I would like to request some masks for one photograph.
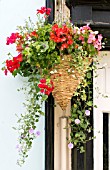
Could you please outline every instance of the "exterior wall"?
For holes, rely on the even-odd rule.
[[[15,114],[19,114],[18,115],[24,111],[23,105],[22,104],[25,98],[23,92],[18,92],[17,89],[23,86],[23,79],[20,77],[13,78],[11,75],[5,76],[1,69],[3,61],[7,58],[7,54],[10,50],[16,56],[13,45],[8,47],[7,45],[6,47],[6,37],[11,35],[10,34],[16,30],[16,26],[24,24],[24,20],[28,18],[29,15],[34,21],[36,17],[35,15],[37,7],[38,8],[45,5],[45,0],[23,0],[25,1],[19,0],[9,0],[11,1],[4,0],[0,0],[0,169],[5,170],[19,170],[17,169],[24,170],[44,170],[44,140],[45,142],[44,135],[44,118],[41,119],[38,125],[38,130],[42,131],[41,132],[41,136],[34,142],[34,145],[32,149],[29,154],[29,157],[23,167],[19,168],[19,166],[15,164],[18,157],[18,154],[16,150],[17,139],[18,135],[12,128],[12,127],[17,125],[16,124],[17,120]]]
[[[97,108],[94,108],[94,136],[96,136],[96,139],[94,139],[94,170],[101,170],[106,169],[103,167],[104,161],[103,163],[105,156],[103,153],[104,138],[103,140],[104,135],[103,126],[104,128],[103,119],[103,115],[106,113],[108,113],[108,117],[109,121],[108,125],[107,125],[109,129],[107,133],[108,133],[108,143],[110,143],[110,106],[110,58],[109,60],[110,55],[110,51],[102,51],[101,53],[100,51],[99,60],[98,58],[99,63],[97,67],[98,68],[97,71],[96,75],[98,75],[96,78],[94,75],[94,104],[97,105]],[[108,169],[110,169],[110,146],[108,146],[108,167],[109,165]],[[108,97],[103,97],[106,96]],[[95,76],[95,73],[94,74]]]

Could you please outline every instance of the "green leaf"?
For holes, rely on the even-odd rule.
[[[94,108],[97,108],[97,105],[94,105]]]
[[[80,135],[81,134],[77,133],[75,135],[76,139],[78,137],[80,137]]]
[[[37,93],[40,92],[40,89],[37,85],[36,87],[36,91]]]
[[[86,101],[87,96],[86,96],[85,92],[81,97],[82,100],[85,101]]]
[[[89,106],[93,106],[93,102],[92,101],[88,101],[86,104]]]
[[[48,97],[47,95],[43,95],[42,97],[42,101],[46,101]]]
[[[87,74],[87,78],[89,78],[90,80],[91,76],[91,72],[88,72]]]

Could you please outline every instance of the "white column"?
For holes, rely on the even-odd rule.
[[[60,135],[61,139],[60,137],[61,144],[60,142],[61,148],[61,153],[60,158],[61,162],[61,166],[60,170],[67,170],[67,155],[68,157],[67,152],[67,138],[66,140],[67,134],[67,130],[65,129],[67,126],[67,117],[61,117],[61,121],[60,119],[61,125],[61,137]]]

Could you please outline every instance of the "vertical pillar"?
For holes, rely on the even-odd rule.
[[[67,134],[67,130],[65,129],[67,126],[67,117],[61,117],[60,121],[61,133],[61,137],[60,135],[61,139],[60,137],[61,152],[60,158],[61,162],[61,166],[60,170],[67,170],[67,156],[68,158],[67,151],[67,139],[66,141]]]
[[[70,102],[66,110],[65,115],[64,113],[60,107],[60,106],[56,104],[55,110],[54,113],[54,170],[71,170],[71,151],[68,147],[68,143],[67,138],[70,138],[70,134],[71,130],[68,125],[69,121],[68,117],[70,116],[71,103]]]

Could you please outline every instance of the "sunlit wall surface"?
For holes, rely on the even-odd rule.
[[[16,148],[18,134],[11,128],[16,125],[17,119],[15,115],[16,114],[18,114],[23,113],[24,109],[22,104],[25,100],[25,97],[22,91],[19,92],[16,90],[23,86],[23,80],[19,75],[15,78],[10,75],[6,76],[4,74],[1,70],[2,64],[2,62],[8,58],[6,54],[10,51],[14,54],[16,55],[15,49],[13,45],[7,46],[6,45],[6,37],[11,35],[11,33],[16,31],[16,26],[21,25],[23,25],[25,20],[26,19],[30,16],[33,21],[35,21],[36,17],[36,10],[40,7],[45,5],[45,0],[0,0],[0,170],[44,170],[44,155],[45,153],[44,149],[45,145],[44,140],[45,142],[44,135],[44,118],[41,118],[41,119],[38,125],[38,130],[42,131],[41,132],[41,135],[35,141],[32,149],[29,154],[29,158],[27,158],[26,163],[20,168],[16,163],[18,156],[18,154]]]

